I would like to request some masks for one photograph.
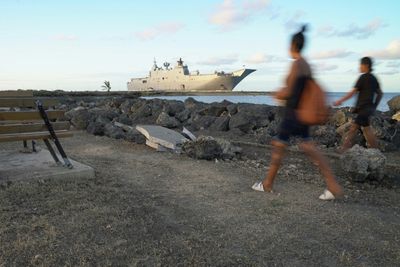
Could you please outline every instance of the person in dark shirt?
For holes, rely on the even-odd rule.
[[[272,192],[273,184],[276,176],[281,164],[287,146],[290,138],[297,137],[301,139],[299,146],[309,157],[312,161],[318,165],[325,179],[327,188],[319,198],[322,200],[332,200],[340,197],[344,194],[342,188],[338,183],[330,167],[328,162],[322,154],[316,147],[309,135],[309,126],[302,123],[298,120],[296,113],[300,99],[302,95],[306,80],[312,78],[312,74],[310,66],[302,56],[301,52],[303,48],[305,39],[303,34],[306,28],[304,25],[301,31],[293,35],[290,48],[290,54],[294,60],[289,74],[286,81],[286,85],[283,89],[276,93],[275,97],[279,100],[283,100],[286,102],[285,107],[285,112],[282,122],[280,126],[278,135],[272,143],[273,147],[270,165],[268,172],[264,180],[256,183],[252,186],[253,190],[264,192]]]
[[[349,93],[340,99],[334,102],[334,106],[340,106],[345,101],[351,98],[356,94],[358,94],[356,105],[354,111],[357,115],[347,135],[340,151],[343,152],[347,150],[351,147],[355,136],[359,130],[361,128],[365,138],[370,148],[377,148],[378,146],[376,138],[370,126],[370,118],[374,113],[382,98],[383,94],[377,79],[372,73],[373,70],[372,65],[372,59],[368,57],[361,58],[360,71],[362,74],[359,78],[354,87]]]

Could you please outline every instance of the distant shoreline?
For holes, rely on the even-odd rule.
[[[70,91],[56,90],[52,91],[46,90],[33,90],[34,96],[43,97],[69,96],[117,96],[140,97],[165,96],[250,96],[267,95],[271,95],[274,93],[270,91],[205,91],[201,92],[197,91],[186,91],[182,92],[176,91],[142,91],[144,92],[136,91],[112,91],[108,92],[102,91]]]

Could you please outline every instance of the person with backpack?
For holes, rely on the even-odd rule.
[[[370,117],[373,115],[381,100],[383,95],[380,85],[376,77],[372,73],[373,70],[372,65],[372,59],[369,57],[362,57],[360,64],[360,72],[362,73],[352,90],[342,98],[333,103],[334,106],[340,106],[345,101],[351,98],[356,94],[358,95],[355,109],[352,111],[357,115],[347,135],[340,151],[340,152],[344,152],[352,146],[353,140],[360,128],[361,128],[365,138],[370,148],[377,148],[378,146],[376,138],[370,126]]]
[[[344,194],[342,188],[338,183],[331,169],[327,160],[317,148],[311,139],[309,133],[309,126],[299,120],[298,113],[299,104],[305,87],[307,83],[312,77],[311,69],[307,61],[303,58],[301,53],[304,46],[305,40],[304,32],[307,30],[305,24],[300,31],[292,36],[290,48],[290,56],[294,59],[288,76],[286,82],[286,86],[276,93],[275,96],[278,100],[282,100],[286,101],[283,120],[280,126],[277,137],[272,142],[273,147],[270,165],[268,172],[264,180],[256,183],[252,186],[252,190],[264,192],[272,192],[274,180],[281,165],[287,145],[288,146],[290,137],[297,137],[301,139],[299,146],[309,157],[312,161],[318,165],[322,174],[325,178],[327,188],[318,198],[322,200],[332,200],[340,197]]]

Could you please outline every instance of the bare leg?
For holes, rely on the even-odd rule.
[[[375,135],[372,130],[370,126],[366,126],[368,127],[362,127],[363,134],[370,148],[378,148],[377,140]]]
[[[266,177],[263,181],[264,192],[265,191],[270,191],[272,190],[274,181],[277,173],[279,169],[283,158],[285,153],[286,147],[287,145],[278,141],[273,141],[272,143],[273,147],[272,156],[270,165],[267,176]]]
[[[336,196],[340,196],[343,195],[343,190],[341,186],[337,182],[332,170],[331,169],[326,158],[323,155],[316,147],[312,141],[306,141],[308,142],[304,142],[299,145],[300,147],[307,155],[312,161],[317,162],[321,172],[325,179],[326,184],[328,189],[332,194]]]
[[[345,152],[347,150],[352,147],[352,145],[354,138],[357,133],[359,129],[359,125],[353,123],[346,137],[341,149],[341,152]]]

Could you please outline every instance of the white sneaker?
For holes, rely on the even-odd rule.
[[[332,200],[336,199],[335,198],[335,197],[329,190],[325,189],[323,193],[323,194],[320,195],[319,198],[321,200],[327,201]]]
[[[252,187],[253,190],[258,191],[265,192],[263,186],[262,182],[256,182]]]

